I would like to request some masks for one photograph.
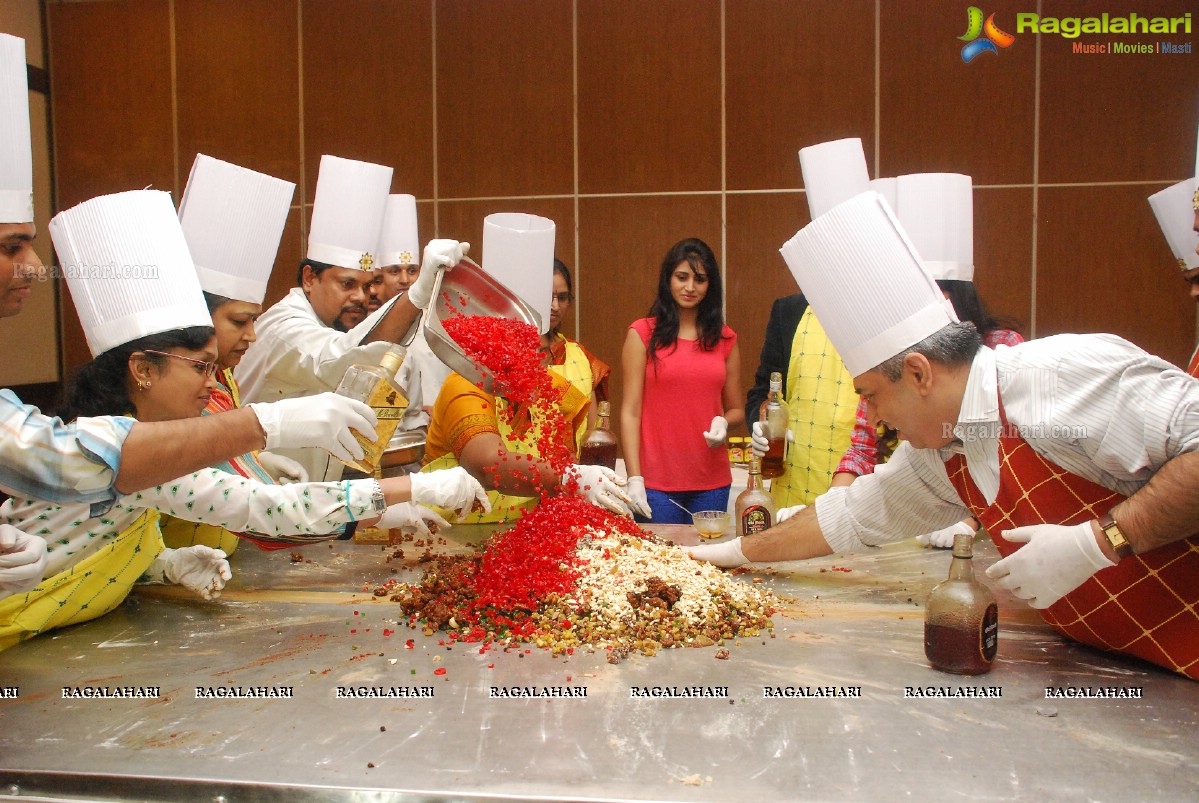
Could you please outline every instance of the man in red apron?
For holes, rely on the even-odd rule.
[[[689,550],[695,556],[721,565],[809,558],[894,541],[952,523],[970,512],[981,520],[1004,558],[988,569],[990,578],[1042,611],[1046,621],[1071,638],[1096,647],[1136,656],[1199,680],[1199,536],[1199,497],[1193,491],[1199,479],[1199,381],[1126,341],[1112,335],[1064,335],[986,350],[971,325],[958,323],[946,309],[904,232],[878,195],[869,192],[845,202],[803,229],[782,250],[875,417],[884,420],[906,439],[887,464],[847,488],[833,488],[809,508],[759,536]],[[895,303],[865,322],[852,302],[859,287],[885,285]]]

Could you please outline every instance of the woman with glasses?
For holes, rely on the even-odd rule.
[[[553,263],[553,292],[551,299],[549,332],[542,336],[542,349],[548,355],[549,369],[568,381],[590,400],[588,415],[576,429],[576,449],[581,446],[589,429],[595,425],[598,402],[608,400],[608,380],[611,368],[576,341],[567,338],[560,330],[563,319],[569,313],[573,300],[572,281],[568,267],[560,260],[555,259]]]

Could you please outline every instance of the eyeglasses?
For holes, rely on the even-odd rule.
[[[203,361],[181,355],[155,350],[144,350],[144,353],[151,354],[183,360],[192,363],[197,369],[202,370],[205,377],[210,378],[214,376],[218,368],[216,361]]]
[[[556,302],[560,305],[565,305],[571,303],[573,299],[573,294],[569,292],[564,292],[551,295],[551,300]]]

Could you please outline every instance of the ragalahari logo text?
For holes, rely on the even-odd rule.
[[[998,55],[999,48],[1008,48],[1014,41],[1016,37],[998,28],[994,21],[994,14],[987,16],[985,22],[982,9],[972,6],[967,9],[968,19],[968,27],[966,33],[957,39],[968,43],[962,48],[961,54],[964,62],[969,63],[983,53],[992,53]]]

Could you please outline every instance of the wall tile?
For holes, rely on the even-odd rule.
[[[1032,285],[1032,188],[989,189],[974,190],[974,239],[975,283],[978,294],[993,315],[1012,318],[1026,338],[1031,337],[1032,311],[1031,299]]]
[[[717,190],[721,188],[720,11],[719,0],[658,0],[650,4],[637,0],[578,0],[579,184],[581,193],[612,193]]]
[[[792,0],[769,0],[762,2],[726,4],[726,108],[728,188],[732,190],[800,187],[797,149],[815,143],[852,136],[862,137],[867,154],[874,154],[874,0],[822,0],[797,3]]]
[[[293,207],[289,212],[263,304],[265,310],[281,299],[297,284],[296,278],[298,266],[304,255],[305,249],[301,231],[301,213],[299,207]]]
[[[534,0],[515,4],[506,0],[439,0],[437,7],[437,111],[439,198],[573,194],[573,169],[572,27],[571,4],[553,0]]]

